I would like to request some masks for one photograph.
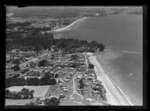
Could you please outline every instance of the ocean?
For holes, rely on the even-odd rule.
[[[112,78],[121,88],[130,99],[133,104],[138,105],[142,105],[142,95],[143,89],[142,90],[143,83],[142,79],[143,81],[142,54],[142,32],[143,34],[142,27],[142,15],[133,15],[129,14],[131,15],[115,15],[104,17],[92,17],[80,22],[78,22],[71,27],[69,31],[59,33],[58,35],[64,37],[69,38],[67,37],[82,39],[90,41],[93,40],[104,43],[105,44],[107,49],[110,50],[106,57],[104,57],[107,69],[107,71]],[[98,59],[100,62],[99,58]]]

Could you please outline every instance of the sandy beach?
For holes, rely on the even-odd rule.
[[[128,106],[133,105],[129,99],[124,93],[121,89],[109,76],[106,71],[104,71],[101,65],[97,60],[96,56],[95,56],[91,53],[87,53],[87,54],[89,57],[90,62],[95,65],[94,69],[97,75],[98,80],[100,80],[101,81],[103,85],[106,90],[106,95],[108,103],[112,105],[118,105],[116,106],[124,105]]]
[[[82,21],[88,18],[89,17],[85,17],[81,18],[75,21],[69,25],[65,27],[58,29],[50,31],[45,31],[48,33],[55,33],[68,30],[70,29],[70,27],[77,23],[77,22]]]

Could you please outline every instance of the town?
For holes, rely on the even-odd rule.
[[[45,99],[54,97],[60,99],[60,103],[65,104],[62,102],[69,100],[79,101],[80,100],[88,102],[93,102],[98,101],[102,103],[102,105],[107,103],[107,99],[105,95],[106,92],[102,85],[100,81],[97,80],[96,75],[93,69],[94,69],[94,65],[93,65],[89,62],[88,57],[85,53],[77,53],[62,55],[61,51],[55,52],[52,47],[51,51],[43,51],[41,54],[37,55],[32,52],[24,53],[18,50],[14,50],[7,56],[6,81],[6,88],[7,86],[6,93],[6,98],[11,98],[16,99],[14,98],[24,99],[26,98],[31,100],[35,105],[44,105],[44,101]],[[13,92],[13,86],[18,86],[21,92],[21,86],[24,86],[22,85],[27,85],[26,89],[27,88],[32,89],[32,96],[28,93],[23,96],[23,93],[19,93]],[[34,97],[34,93],[39,93],[34,91],[32,88],[34,86],[43,88],[42,87],[46,85],[47,86],[43,90],[47,90],[45,94],[38,96],[40,95]],[[17,54],[17,57],[12,56]],[[29,96],[24,96],[27,95]]]
[[[6,10],[6,26],[5,30],[6,34],[5,55],[5,82],[4,89],[5,93],[4,97],[5,101],[5,108],[25,108],[31,107],[54,108],[50,106],[57,106],[61,109],[61,106],[77,106],[100,106],[120,106],[144,105],[142,84],[143,86],[142,49],[142,21],[144,12],[148,8],[145,6],[22,6],[9,6],[5,4],[4,6]]]
[[[102,82],[98,80],[96,74],[94,70],[94,65],[90,63],[88,53],[89,52],[91,53],[98,52],[102,53],[105,49],[105,45],[96,41],[91,41],[81,40],[69,38],[55,38],[55,34],[51,33],[45,33],[45,32],[58,29],[67,26],[77,20],[85,16],[91,17],[93,16],[97,16],[100,14],[91,12],[93,13],[88,14],[88,15],[65,17],[58,18],[54,17],[43,19],[33,19],[29,18],[23,20],[15,18],[12,14],[7,15],[6,34],[6,55],[5,94],[5,102],[6,106],[22,105],[29,106],[42,106],[75,105],[92,105],[96,104],[103,105],[110,105],[107,101],[106,95],[106,91],[102,84]],[[105,11],[102,11],[101,16],[105,15]]]

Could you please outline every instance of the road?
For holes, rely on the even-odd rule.
[[[34,58],[30,60],[19,65],[21,67],[27,64],[28,63],[32,62],[33,61],[37,61],[39,57],[41,58],[46,55],[48,54],[46,53],[36,58]]]
[[[70,99],[74,99],[72,96],[75,94],[79,95],[81,98],[82,100],[83,96],[77,93],[76,90],[76,82],[75,84],[76,75],[78,75],[78,73],[77,71],[73,78],[73,92],[70,96]]]

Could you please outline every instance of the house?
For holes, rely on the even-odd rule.
[[[83,78],[83,74],[78,74],[77,77],[77,79],[79,79]]]
[[[66,79],[72,79],[73,75],[74,74],[68,74],[66,77]]]
[[[44,102],[45,98],[37,98],[36,103],[38,105],[44,105]]]
[[[86,100],[91,102],[92,101],[94,100],[90,98],[86,98]]]
[[[68,92],[68,90],[67,86],[61,86],[61,89],[66,92]]]
[[[87,79],[89,80],[93,80],[93,77],[89,76],[88,77]]]
[[[70,80],[65,78],[64,81],[67,82]]]
[[[94,90],[93,93],[95,94],[99,94],[101,93],[97,90]]]
[[[58,84],[62,84],[63,82],[64,81],[60,78],[57,79],[56,77],[56,80]]]

